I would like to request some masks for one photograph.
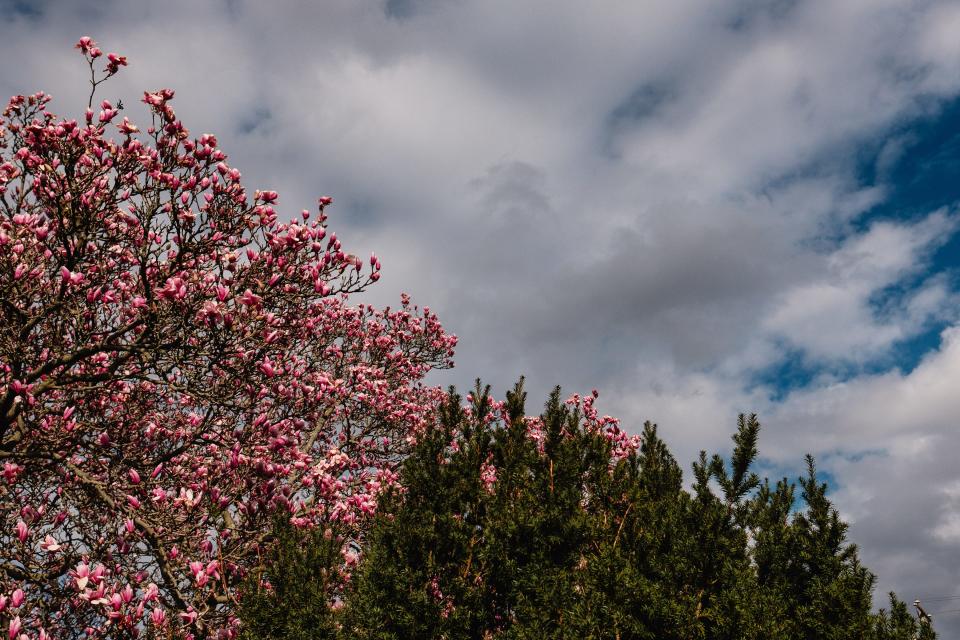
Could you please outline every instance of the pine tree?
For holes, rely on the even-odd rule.
[[[693,487],[684,490],[682,471],[653,425],[648,423],[639,438],[627,439],[615,424],[597,415],[590,398],[562,401],[559,388],[551,394],[540,417],[528,418],[522,381],[499,403],[479,381],[465,403],[453,390],[402,466],[401,486],[381,498],[379,511],[365,538],[359,567],[340,593],[345,606],[342,615],[331,614],[331,582],[309,584],[311,572],[330,576],[332,554],[306,552],[301,544],[275,556],[273,575],[281,576],[269,597],[250,600],[251,631],[272,638],[334,637],[356,639],[432,638],[459,639],[605,638],[675,640],[825,640],[859,638],[867,640],[932,640],[933,630],[918,623],[892,593],[889,611],[871,612],[875,578],[859,561],[857,547],[847,540],[847,526],[829,500],[811,457],[798,487],[783,478],[774,485],[753,473],[760,427],[756,416],[740,416],[729,460],[702,452],[693,466]],[[277,606],[293,607],[280,632],[260,632]],[[307,585],[300,594],[287,595],[300,580]],[[304,635],[308,621],[315,621],[317,633]],[[319,612],[307,613],[311,597]]]

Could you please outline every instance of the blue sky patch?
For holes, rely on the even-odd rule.
[[[943,207],[953,207],[960,199],[960,99],[944,105],[934,114],[894,128],[881,140],[860,150],[857,159],[857,176],[862,186],[884,186],[888,197],[853,222],[851,234],[866,232],[870,226],[880,221],[904,222],[917,220]],[[918,332],[894,344],[888,352],[859,366],[812,361],[800,350],[781,345],[784,355],[780,361],[754,373],[747,387],[767,386],[772,401],[782,401],[791,391],[807,387],[823,376],[840,381],[864,374],[874,375],[893,370],[908,374],[930,353],[939,348],[941,333],[955,318],[934,318]],[[941,243],[926,259],[926,268],[874,293],[869,303],[879,321],[895,316],[896,312],[931,276],[940,275],[951,292],[960,288],[960,233],[955,233]]]

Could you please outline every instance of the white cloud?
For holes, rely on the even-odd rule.
[[[890,372],[791,394],[785,402],[764,412],[768,439],[764,453],[786,461],[802,450],[832,452],[820,465],[833,473],[841,486],[832,496],[852,525],[851,538],[859,544],[864,563],[880,575],[880,591],[896,587],[908,600],[925,594],[949,595],[957,591],[955,558],[960,548],[960,502],[957,498],[956,447],[960,397],[956,392],[956,380],[960,378],[960,327],[944,331],[941,347],[910,373]],[[949,634],[950,628],[945,620],[939,632]]]
[[[918,332],[932,319],[940,320],[949,302],[955,300],[940,278],[932,277],[909,293],[903,303],[881,318],[870,299],[884,288],[899,284],[907,278],[923,272],[928,266],[928,256],[953,233],[957,226],[956,217],[937,211],[919,222],[899,224],[887,222],[876,223],[867,231],[848,240],[843,246],[825,257],[823,275],[813,274],[810,281],[802,282],[782,294],[763,324],[766,331],[800,349],[815,360],[860,362],[883,354],[894,343]]]

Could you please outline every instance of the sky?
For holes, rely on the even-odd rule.
[[[801,473],[804,453],[814,454],[865,562],[878,576],[878,601],[891,589],[907,600],[960,594],[960,389],[960,3],[929,0],[594,0],[278,0],[52,1],[0,0],[0,95],[49,91],[55,112],[79,118],[86,101],[85,64],[71,46],[83,34],[128,57],[131,65],[104,87],[101,97],[124,100],[131,119],[145,121],[142,90],[173,87],[177,112],[193,133],[214,132],[249,188],[276,189],[290,215],[332,194],[331,227],[358,256],[374,250],[383,262],[383,278],[364,298],[379,305],[396,304],[402,291],[433,310],[460,340],[455,368],[432,379],[465,388],[480,376],[500,393],[525,374],[533,411],[555,384],[570,392],[600,389],[600,410],[619,417],[630,432],[653,420],[685,469],[700,450],[727,452],[738,413],[755,411],[761,419],[761,470],[773,479]],[[942,638],[960,635],[960,612],[933,616]]]

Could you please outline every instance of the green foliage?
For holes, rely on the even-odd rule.
[[[341,590],[343,581],[341,571],[343,539],[331,529],[298,530],[282,519],[275,525],[275,537],[268,546],[269,552],[263,563],[264,569],[248,577],[238,611],[243,624],[241,640],[285,639],[294,640],[331,640],[338,637],[339,622],[334,599]]]
[[[330,584],[310,582],[313,571],[331,571],[332,556],[305,551],[276,557],[275,574],[290,570],[289,587],[302,582],[302,592],[251,600],[243,620],[269,620],[271,607],[284,602],[295,608],[283,633],[263,631],[268,627],[249,625],[261,637],[378,639],[421,638],[466,639],[625,638],[668,640],[808,640],[812,639],[929,640],[935,637],[928,625],[921,625],[892,593],[889,610],[872,613],[873,575],[863,567],[810,456],[806,475],[798,483],[761,481],[753,471],[760,427],[755,415],[740,417],[729,461],[702,453],[693,466],[693,485],[685,490],[681,470],[652,423],[645,425],[637,447],[624,457],[616,455],[613,440],[582,404],[562,402],[559,389],[552,393],[538,422],[526,418],[522,379],[500,406],[478,382],[467,403],[453,392],[402,468],[402,487],[385,496],[364,544],[363,558],[344,595],[346,606],[339,618],[330,614]],[[317,621],[315,635],[302,635],[308,619]],[[311,598],[318,612],[308,612]]]

